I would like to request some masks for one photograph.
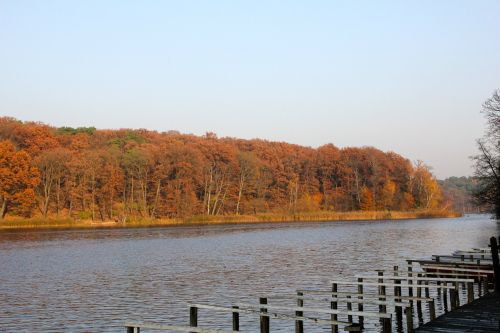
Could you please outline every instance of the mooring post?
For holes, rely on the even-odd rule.
[[[332,286],[332,297],[338,298],[337,297],[338,287],[337,283],[333,283]],[[331,329],[332,333],[338,333],[338,325],[334,324],[332,324]],[[336,300],[335,302],[331,302],[331,309],[336,310],[338,306]],[[331,320],[333,321],[337,321],[338,316],[336,315],[338,314],[331,314]]]
[[[189,309],[189,326],[192,327],[197,327],[198,325],[198,308],[194,306],[190,306]],[[192,332],[190,333],[194,333],[196,332]]]
[[[382,321],[382,329],[383,333],[391,333],[392,331],[392,323],[391,318],[383,318]]]
[[[347,295],[346,298],[348,299],[346,303],[348,313],[349,312],[353,311],[352,310],[352,304],[349,300],[351,299],[351,295]],[[352,323],[353,322],[353,318],[352,314],[348,314],[348,322]]]
[[[451,310],[453,310],[457,309],[457,291],[455,289],[451,289],[450,287],[449,291],[450,297],[450,304]],[[453,282],[451,285],[454,286]]]
[[[383,301],[386,300],[386,287],[381,285],[378,288],[379,300]],[[379,271],[377,275],[381,278],[378,279],[378,283],[382,283],[384,282],[383,275],[384,275],[383,271]],[[384,305],[379,305],[379,312],[386,312],[386,306]]]
[[[266,316],[261,314],[260,319],[260,332],[263,333],[269,333],[270,325],[270,320],[269,316]],[[267,298],[262,297],[259,299],[259,303],[262,305],[266,305],[269,303],[268,302]],[[267,313],[267,308],[260,308],[260,312],[263,313]]]
[[[237,311],[233,311],[232,316],[232,330],[235,331],[239,331],[239,312]],[[238,310],[239,310],[239,307],[237,306],[232,306],[233,309]]]
[[[403,308],[400,306],[395,306],[396,318],[396,322],[398,329],[398,331],[403,329],[402,328],[402,312]],[[398,299],[398,297],[401,297],[401,287],[395,286],[394,289],[395,302],[402,302],[401,298]],[[398,265],[393,267],[394,272],[394,276],[399,276],[398,269],[399,271],[399,269]],[[396,285],[401,284],[401,280],[395,280],[394,282]]]
[[[435,305],[434,298],[431,298],[428,302],[429,311],[429,315],[431,320],[435,319]],[[425,284],[427,286],[425,289],[425,296],[426,298],[430,298],[430,291],[428,286],[430,282],[426,281]]]
[[[128,326],[127,327],[127,333],[140,333],[140,327]]]
[[[492,258],[494,274],[494,287],[495,293],[500,294],[500,267],[498,249],[497,239],[495,237],[491,237],[490,239],[490,243]]]
[[[474,289],[473,282],[468,282],[467,285],[467,302],[469,303],[473,302],[474,298]]]
[[[382,328],[383,333],[390,333],[392,330],[392,323],[391,318],[381,318]],[[386,287],[382,285],[381,284],[378,288],[379,300],[384,301],[386,301]],[[383,275],[384,275],[383,271],[379,271],[378,273],[379,279],[378,278],[378,283],[384,283]],[[387,313],[387,309],[386,305],[379,305],[379,312],[382,313]]]
[[[412,308],[410,307],[405,308],[407,326],[407,331],[408,333],[412,333],[413,331],[413,317]]]
[[[302,333],[304,332],[303,325],[303,320],[296,320],[295,323],[295,332],[298,333]],[[297,305],[298,307],[302,307],[304,306],[303,293],[301,292],[297,292],[297,297],[298,295],[297,301]],[[302,317],[303,315],[303,311],[296,311],[295,314],[298,317]]]
[[[429,310],[429,314],[430,320],[434,320],[436,317],[435,306],[435,302],[433,298],[428,302]]]
[[[358,278],[358,283],[359,283],[357,288],[358,292],[358,299],[363,300],[363,278]],[[359,317],[358,315],[359,326],[360,324],[360,329],[363,329],[364,325],[364,316],[360,315]],[[363,312],[364,307],[362,302],[361,300],[358,304],[358,310],[359,312]]]
[[[410,278],[413,276],[412,271],[412,262],[411,260],[407,260],[408,268],[407,267],[408,273],[408,277]],[[408,286],[409,284],[408,291],[408,296],[412,297],[413,295],[413,289],[411,286],[413,283],[412,279],[408,280]],[[413,302],[411,299],[410,301],[410,305],[412,308],[413,304]]]
[[[443,290],[442,294],[443,300],[443,305],[445,314],[446,313],[448,312],[448,292],[447,294],[446,290]],[[443,282],[443,286],[445,286],[448,284],[445,282]],[[451,294],[450,295],[451,297]]]
[[[416,301],[417,315],[419,325],[423,324],[423,319],[422,304],[423,303],[419,300]],[[416,293],[418,298],[421,298],[422,296],[422,288],[420,287],[422,283],[421,279],[416,281],[417,287],[417,291]],[[417,276],[419,279],[421,276],[420,272]]]

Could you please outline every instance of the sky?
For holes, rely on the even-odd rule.
[[[482,103],[500,86],[500,1],[423,0],[419,1],[217,1],[112,1],[50,1],[0,0],[0,116],[9,116],[26,121],[39,121],[56,126],[94,126],[98,128],[144,128],[161,131],[175,130],[200,135],[213,131],[221,137],[260,138],[317,147],[330,142],[338,146],[373,146],[385,151],[394,151],[414,161],[421,160],[432,167],[438,178],[473,175],[470,156],[476,154],[475,140],[483,135],[485,122],[480,112]]]

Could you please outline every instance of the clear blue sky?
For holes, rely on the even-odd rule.
[[[370,145],[385,150],[393,150],[413,160],[420,159],[432,166],[438,177],[470,175],[472,171],[468,157],[476,152],[474,140],[482,135],[484,124],[480,111],[481,104],[500,84],[500,1],[142,1],[48,1],[0,0],[0,114],[62,126],[95,126],[99,128],[143,128],[201,134],[211,130],[219,135],[285,141],[314,147],[331,142],[341,147]]]

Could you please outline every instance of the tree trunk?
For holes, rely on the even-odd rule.
[[[500,219],[500,182],[497,182],[496,186],[495,201],[495,217],[497,220]]]
[[[0,219],[4,219],[5,216],[7,212],[7,201],[5,198],[2,203],[2,205],[0,209]]]
[[[238,194],[238,198],[236,208],[236,215],[239,215],[239,208],[242,195],[245,178],[242,173],[241,177],[240,175],[239,189]]]

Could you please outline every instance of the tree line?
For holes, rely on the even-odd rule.
[[[63,127],[58,128],[35,122],[24,122],[4,116],[0,121],[0,218],[9,214],[22,216],[67,217],[78,219],[125,220],[133,218],[179,218],[197,215],[213,215],[279,213],[293,214],[312,211],[395,210],[433,209],[443,207],[443,197],[439,185],[427,166],[420,162],[414,163],[393,152],[384,152],[372,147],[340,148],[330,144],[315,148],[257,139],[218,138],[214,133],[198,136],[174,132],[159,132],[141,129],[97,130],[92,127],[79,128]]]

